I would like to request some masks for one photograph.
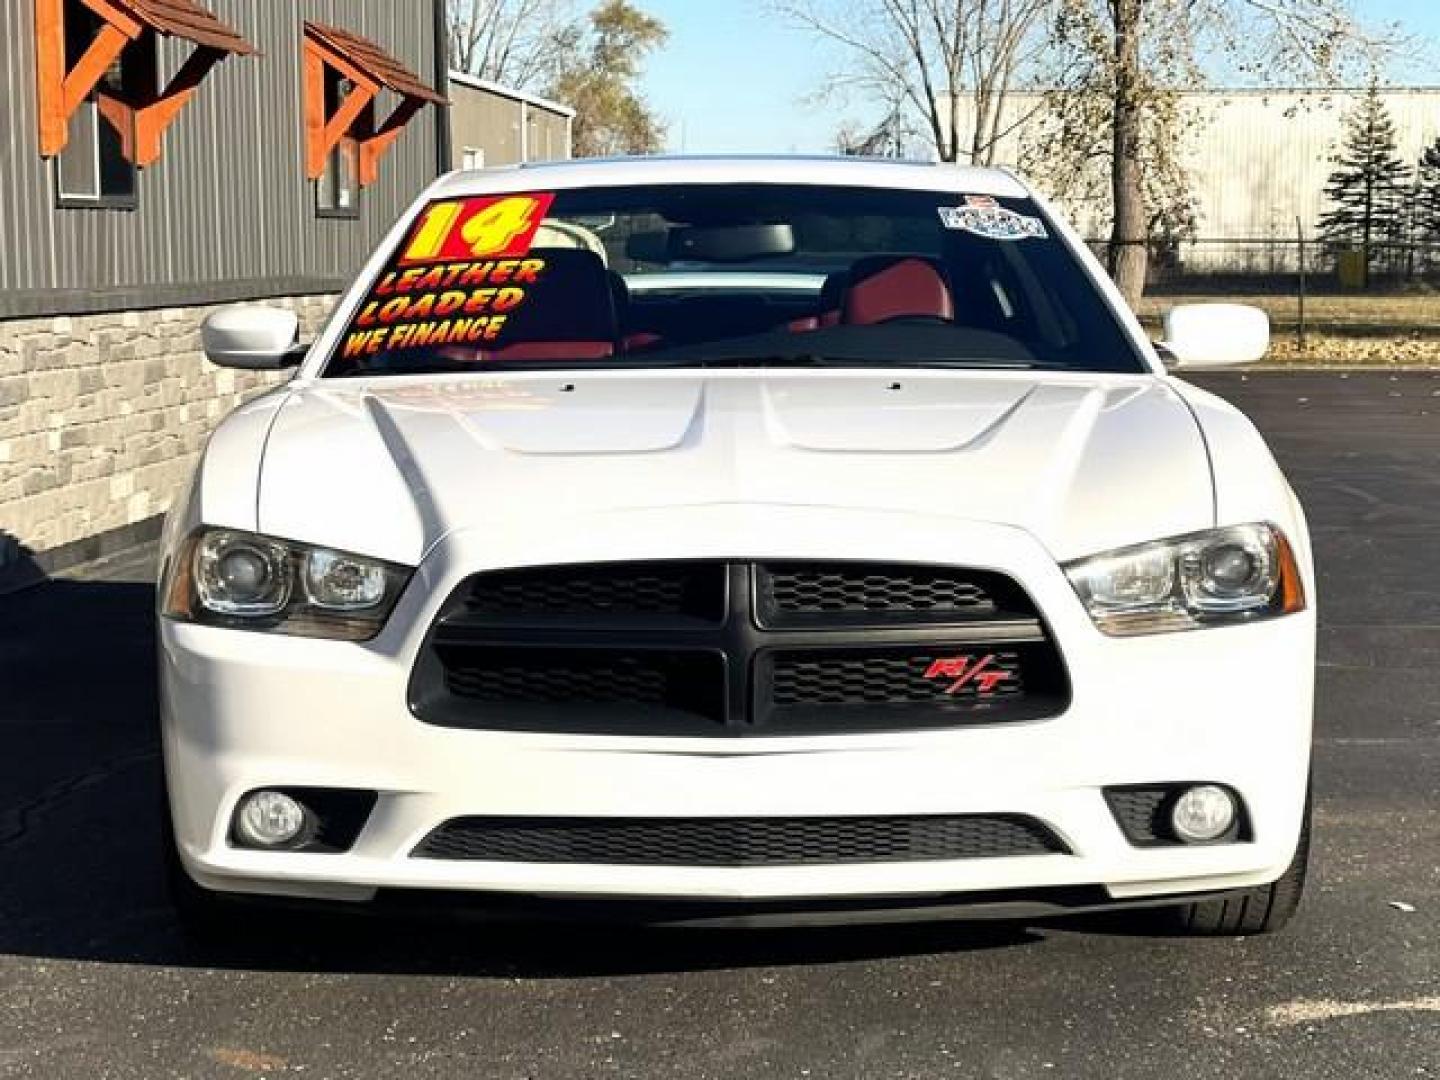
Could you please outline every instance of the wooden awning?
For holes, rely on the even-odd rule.
[[[372,41],[339,28],[315,22],[305,22],[305,28],[307,35],[330,50],[334,57],[346,61],[356,69],[356,74],[349,76],[357,83],[371,81],[403,96],[418,98],[428,103],[447,105],[448,101]]]
[[[123,152],[132,163],[145,167],[160,157],[163,135],[210,69],[228,55],[253,55],[258,51],[235,31],[193,0],[35,0],[40,149],[43,157],[58,154],[67,143],[69,117],[87,99],[127,47],[150,33],[183,39],[197,47],[163,90],[153,85],[140,93],[122,95],[107,90],[96,96],[100,112],[121,134]],[[65,14],[81,5],[99,17],[101,27],[81,58],[67,71]]]
[[[324,174],[327,156],[343,140],[354,140],[359,146],[358,181],[364,187],[378,179],[378,163],[412,117],[427,104],[446,106],[450,102],[373,42],[361,36],[330,25],[307,21],[304,25],[306,155],[307,177],[317,179]],[[352,83],[352,88],[331,116],[326,112],[325,69],[330,68]],[[375,125],[374,98],[383,88],[400,96],[401,102],[380,126]]]
[[[145,26],[162,34],[183,39],[199,46],[237,55],[254,55],[258,51],[235,31],[193,0],[109,0],[118,8],[124,10]]]

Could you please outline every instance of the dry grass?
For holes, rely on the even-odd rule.
[[[1158,334],[1164,311],[1179,303],[1221,301],[1252,304],[1266,310],[1272,321],[1272,348],[1264,363],[1279,365],[1364,366],[1373,367],[1440,367],[1440,293],[1418,293],[1399,295],[1326,295],[1306,297],[1306,347],[1301,348],[1298,338],[1298,299],[1293,296],[1259,295],[1146,297],[1141,303],[1141,320],[1152,333]]]

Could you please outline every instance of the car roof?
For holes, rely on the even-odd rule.
[[[651,156],[573,160],[454,172],[440,179],[430,193],[437,198],[511,191],[542,191],[663,184],[761,183],[952,191],[1006,197],[1026,197],[1029,193],[1020,179],[1005,170],[964,165],[911,162],[877,158],[829,156]]]

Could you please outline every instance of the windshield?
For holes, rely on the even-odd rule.
[[[1073,253],[1030,199],[947,192],[811,186],[696,184],[521,193],[441,200],[425,207],[359,306],[323,373],[335,377],[547,367],[780,366],[863,365],[1048,368],[1139,373],[1148,369]]]

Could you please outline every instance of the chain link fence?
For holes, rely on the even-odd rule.
[[[1205,293],[1239,291],[1249,293],[1298,294],[1302,287],[1317,294],[1341,294],[1371,291],[1394,292],[1440,289],[1440,240],[1371,242],[1367,249],[1314,238],[1199,238],[1151,242],[1147,287],[1150,292]],[[1109,245],[1103,240],[1088,241],[1103,263]]]
[[[1181,301],[1235,301],[1265,308],[1272,321],[1272,358],[1280,362],[1440,366],[1440,241],[1376,242],[1365,252],[1314,238],[1269,238],[1249,239],[1200,238],[1152,243],[1141,319],[1155,332],[1166,309]],[[1089,244],[1103,263],[1107,245],[1101,241]]]

